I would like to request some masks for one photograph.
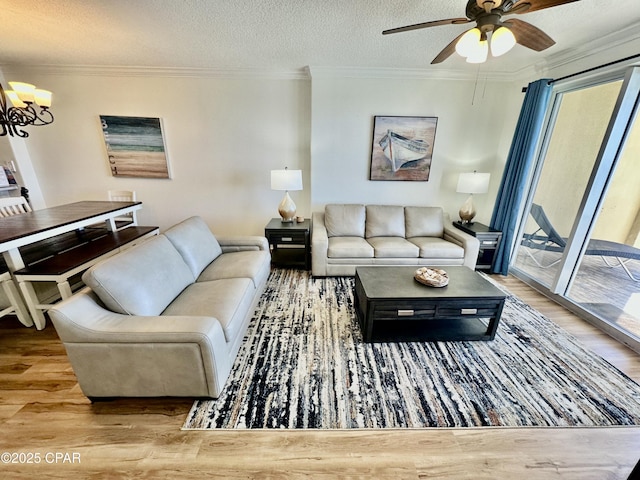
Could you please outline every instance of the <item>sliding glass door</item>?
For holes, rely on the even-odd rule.
[[[585,255],[580,259],[575,277],[569,286],[567,297],[581,306],[592,314],[607,320],[612,325],[640,339],[640,122],[636,116],[622,149],[590,234]]]
[[[561,301],[627,343],[640,345],[640,162],[640,122],[635,122],[640,88],[640,68],[627,70],[625,77],[556,91],[537,167],[532,179],[526,213],[521,223],[520,238],[512,260],[511,271],[544,291],[558,296]]]

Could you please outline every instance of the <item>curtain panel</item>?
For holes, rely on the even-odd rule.
[[[495,259],[491,272],[507,275],[512,251],[517,238],[515,238],[519,212],[527,190],[527,181],[535,160],[536,149],[541,133],[552,90],[549,79],[541,79],[528,85],[502,178],[490,224],[492,228],[502,231],[502,239],[495,255]]]

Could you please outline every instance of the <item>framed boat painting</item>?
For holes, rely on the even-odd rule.
[[[437,117],[385,116],[375,116],[373,126],[373,136],[370,171],[370,180],[391,181],[428,181],[429,177],[437,124]]]
[[[106,146],[110,170],[114,177],[170,178],[169,166],[166,154],[161,122],[161,118],[146,117],[108,116],[101,114],[100,119]]]

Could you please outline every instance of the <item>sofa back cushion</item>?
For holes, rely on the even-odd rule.
[[[351,236],[364,237],[365,231],[365,206],[358,204],[330,204],[325,206],[325,225],[328,237]]]
[[[407,238],[418,237],[443,237],[444,231],[444,224],[443,209],[440,207],[405,207],[405,225]]]
[[[195,280],[191,271],[178,252],[164,235],[158,235],[136,246],[96,264],[83,274],[82,279],[98,296],[108,309],[121,314],[155,316],[159,314],[189,285]]]
[[[201,217],[194,216],[179,223],[167,230],[164,234],[169,240],[182,257],[191,270],[196,279],[206,267],[222,253],[221,246],[207,225]]]
[[[405,224],[404,207],[400,206],[376,205],[366,205],[366,238],[379,237],[405,237]]]

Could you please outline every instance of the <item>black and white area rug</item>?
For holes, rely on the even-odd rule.
[[[518,426],[603,426],[640,424],[640,386],[603,359],[581,346],[576,339],[516,297],[509,293],[495,340],[488,342],[363,343],[355,314],[352,277],[311,278],[310,273],[292,270],[274,270],[250,326],[222,396],[215,400],[199,400],[194,403],[183,429],[201,429],[312,428],[317,429]]]

